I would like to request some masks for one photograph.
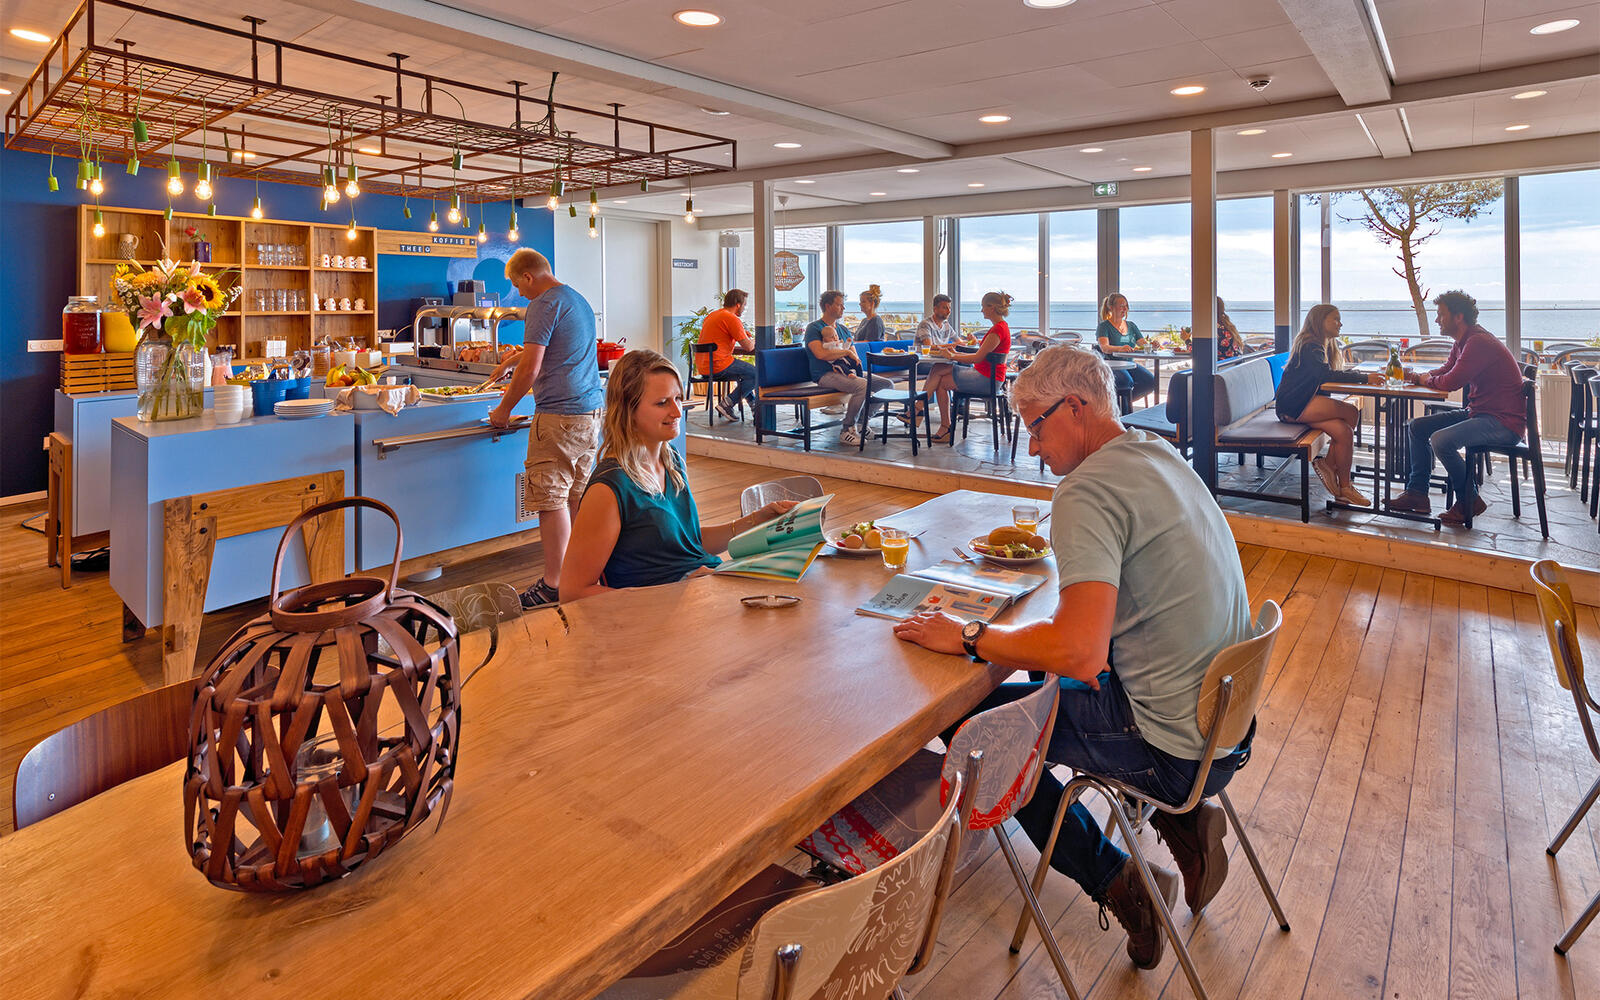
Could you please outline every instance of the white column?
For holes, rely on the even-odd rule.
[[[923,313],[924,317],[932,313],[933,307],[933,298],[938,292],[940,275],[938,253],[939,219],[934,216],[924,216],[923,221],[923,267],[922,272],[924,291]]]
[[[773,259],[775,242],[774,225],[774,182],[762,180],[752,182],[753,218],[753,276],[751,324],[754,328],[757,347],[764,348],[775,346],[774,266]]]
[[[1038,217],[1038,276],[1039,328],[1036,332],[1041,336],[1047,336],[1049,331],[1049,307],[1050,285],[1049,278],[1050,256],[1049,237],[1050,233],[1048,212],[1039,212]]]
[[[1194,466],[1207,487],[1214,492],[1217,486],[1213,374],[1216,361],[1216,204],[1215,139],[1210,128],[1190,132],[1191,246],[1191,278],[1193,369],[1190,395]]]
[[[1273,259],[1274,281],[1274,330],[1275,350],[1279,352],[1287,350],[1292,337],[1295,318],[1293,314],[1293,279],[1296,256],[1294,252],[1297,235],[1294,224],[1294,196],[1289,190],[1279,189],[1273,192]]]
[[[1521,320],[1520,198],[1519,177],[1509,176],[1504,181],[1504,258],[1506,319],[1503,334],[1505,342],[1515,358],[1520,362],[1522,341]]]

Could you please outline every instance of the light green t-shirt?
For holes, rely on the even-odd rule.
[[[1250,637],[1252,628],[1247,590],[1234,538],[1220,509],[1195,472],[1168,443],[1150,433],[1130,429],[1093,453],[1056,487],[1052,501],[1051,542],[1055,551],[1061,588],[1090,580],[1112,584],[1118,591],[1112,631],[1111,664],[1129,698],[1142,737],[1153,746],[1186,760],[1198,760],[1205,746],[1196,721],[1197,696],[1210,661],[1219,650]]]

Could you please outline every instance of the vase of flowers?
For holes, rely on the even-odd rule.
[[[203,410],[203,395],[207,372],[206,338],[221,315],[238,295],[238,288],[222,289],[214,276],[202,274],[199,260],[185,268],[164,257],[156,267],[147,270],[136,262],[118,264],[113,279],[113,289],[142,336],[135,352],[135,371],[138,390],[138,417],[149,422],[198,416]]]
[[[196,226],[192,224],[184,228],[184,233],[190,240],[193,260],[198,263],[210,263],[212,259],[212,244],[203,237]]]

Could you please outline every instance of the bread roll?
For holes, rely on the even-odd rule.
[[[1031,533],[1011,525],[1005,525],[992,530],[988,537],[988,545],[997,546],[1010,544],[1027,545],[1031,536]]]

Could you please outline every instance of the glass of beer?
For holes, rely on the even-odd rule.
[[[906,566],[910,539],[906,531],[901,529],[879,526],[881,536],[880,551],[885,568],[898,571]]]
[[[1037,533],[1037,529],[1040,519],[1040,508],[1034,505],[1019,505],[1012,508],[1013,522],[1016,527],[1032,534]]]

